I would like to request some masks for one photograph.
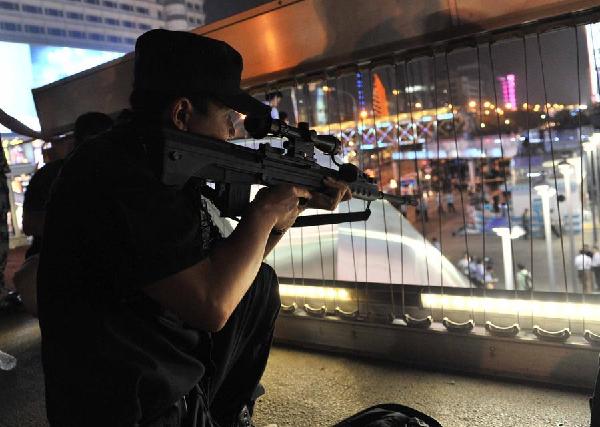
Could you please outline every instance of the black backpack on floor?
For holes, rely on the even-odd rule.
[[[332,427],[442,427],[440,423],[425,414],[406,406],[398,404],[381,404],[366,409],[340,422]]]

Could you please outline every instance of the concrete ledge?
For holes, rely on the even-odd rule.
[[[414,366],[535,382],[574,388],[587,392],[591,391],[595,383],[600,348],[595,348],[579,337],[572,337],[567,344],[541,341],[530,333],[524,333],[514,338],[491,337],[482,327],[476,327],[470,334],[449,333],[441,324],[436,323],[428,330],[415,329],[400,325],[382,324],[343,320],[336,317],[316,318],[301,313],[279,315],[274,336],[278,342],[300,346],[395,361]]]

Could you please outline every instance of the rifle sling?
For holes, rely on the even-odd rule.
[[[369,218],[371,213],[370,209],[366,209],[365,211],[333,214],[323,214],[304,216],[298,217],[292,227],[299,227],[314,226],[330,224],[337,224],[347,222],[352,222],[365,221]]]

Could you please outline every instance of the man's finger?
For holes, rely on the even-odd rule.
[[[343,181],[339,181],[332,178],[328,176],[323,179],[323,183],[327,186],[331,188],[340,188],[347,187],[347,186]]]
[[[347,188],[341,200],[342,201],[347,201],[351,199],[352,199],[352,193],[350,189],[348,188]]]
[[[349,187],[345,182],[336,180],[327,176],[323,181],[326,186],[338,191],[338,195],[339,201],[343,201],[350,200],[352,197],[351,191]]]
[[[303,198],[309,200],[312,198],[312,195],[306,188],[293,186],[293,192],[295,196],[299,198]]]

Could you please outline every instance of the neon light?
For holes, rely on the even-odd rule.
[[[498,77],[499,82],[501,83],[503,98],[504,103],[507,109],[513,109],[517,106],[516,99],[516,76],[513,74],[506,74],[508,75]]]
[[[288,297],[311,298],[327,300],[346,301],[350,301],[351,299],[350,293],[346,289],[340,288],[313,286],[303,286],[287,284],[280,284],[279,287],[280,297]]]

